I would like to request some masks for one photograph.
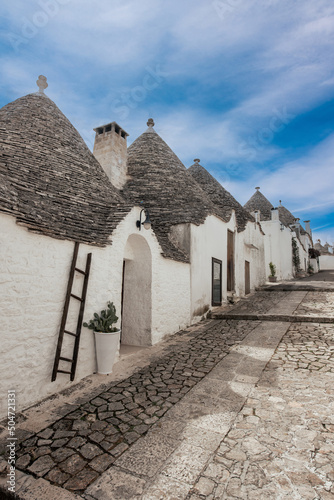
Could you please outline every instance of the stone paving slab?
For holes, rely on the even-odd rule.
[[[306,277],[301,279],[288,280],[280,282],[273,284],[267,284],[259,288],[258,290],[271,292],[284,291],[288,292],[291,291],[313,291],[334,292],[334,270],[325,270]]]
[[[115,462],[114,466],[129,476],[133,475],[145,481],[144,491],[140,493],[143,484],[141,483],[133,498],[152,499],[186,499],[202,471],[212,459],[215,452],[226,435],[243,405],[251,389],[258,380],[266,363],[269,361],[282,337],[288,329],[288,325],[274,323],[268,335],[268,325],[257,324],[240,343],[233,345],[229,354],[214,367],[205,379],[201,380],[181,401],[170,409],[161,420],[154,425],[143,438],[126,451]],[[123,497],[121,491],[116,494],[111,483],[110,469],[86,490],[87,500],[102,498],[106,500]],[[256,343],[265,345],[261,352],[261,371],[253,361]],[[223,380],[219,374],[228,370],[230,374],[229,380]],[[238,381],[247,375],[252,378],[252,383]],[[207,392],[208,381],[213,390]],[[238,346],[245,349],[237,353]],[[251,353],[246,349],[254,349]]]
[[[16,448],[17,461],[16,465],[18,469],[31,474],[37,478],[43,478],[58,486],[80,494],[107,469],[117,463],[118,458],[134,445],[168,410],[174,406],[228,354],[233,346],[239,343],[257,326],[257,322],[206,322],[202,328],[195,330],[191,336],[188,331],[179,333],[160,356],[145,367],[124,380],[112,383],[98,394],[95,389],[90,400],[85,399],[73,409],[70,404],[62,418],[39,432],[26,435]]]
[[[285,315],[289,316],[294,314],[299,305],[301,301],[305,299],[307,292],[301,291],[295,291],[285,295],[278,303],[267,310],[266,314],[271,315]]]
[[[220,321],[206,321],[196,330],[180,332],[151,362],[128,377],[105,385],[63,411],[61,418],[31,433],[28,426],[20,430],[19,465],[23,472],[17,471],[18,492],[21,499],[94,500],[132,499],[146,500],[263,499],[268,500],[293,499],[328,499],[334,497],[334,445],[334,324],[319,324],[317,316],[312,318],[314,323],[268,321],[270,315],[263,313],[267,320],[259,323],[253,313],[250,321],[227,319]],[[266,311],[283,301],[285,295],[266,294],[254,299],[254,310]],[[314,309],[306,293],[297,307]],[[4,469],[0,467],[0,486],[5,482]]]
[[[269,294],[265,291],[259,292],[252,296],[241,299],[236,305],[217,308],[209,315],[213,319],[241,319],[247,321],[253,320],[262,321],[283,321],[292,323],[297,322],[314,322],[316,317],[317,323],[332,323],[334,320],[334,295],[332,290],[331,292],[313,291],[292,291],[286,292],[280,291],[276,291]]]
[[[239,315],[246,314],[257,315],[262,315],[267,313],[271,309],[277,307],[279,303],[283,300],[285,301],[291,297],[291,292],[276,291],[269,294],[265,291],[259,291],[239,300],[238,300],[236,304],[226,305],[214,309],[212,315],[213,319],[218,314],[225,314],[227,318],[230,314]]]
[[[331,292],[316,292],[308,292],[296,309],[293,314],[300,316],[307,315],[317,319],[320,316],[325,316],[332,319],[334,322],[334,294]]]
[[[300,324],[290,327],[258,382],[253,388],[242,410],[237,417],[231,429],[193,488],[193,495],[188,498],[229,499],[254,499],[273,500],[290,499],[295,500],[334,499],[334,326],[320,325],[304,325]]]
[[[75,494],[50,484],[49,482],[43,479],[36,479],[32,476],[17,470],[16,472],[15,489],[15,499],[19,498],[26,500],[80,500],[80,497]],[[7,472],[6,468],[8,464],[5,460],[0,460],[0,489],[0,500],[7,499],[7,480]],[[14,496],[10,497],[14,499]]]

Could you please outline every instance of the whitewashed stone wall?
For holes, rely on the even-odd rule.
[[[314,274],[315,273],[319,272],[319,269],[320,267],[318,261],[316,258],[311,258],[310,261],[310,265],[312,266],[313,270]],[[333,267],[334,265],[334,258],[333,260]],[[333,268],[334,270],[334,267]]]
[[[16,389],[18,411],[23,409],[58,391],[71,385],[68,375],[60,374],[55,382],[51,382],[51,376],[74,244],[68,241],[58,240],[28,232],[25,228],[18,226],[12,216],[0,215],[0,246],[2,266],[0,272],[0,307],[2,318],[0,373],[0,404],[4,406],[7,389]],[[141,230],[141,236],[147,240],[152,256],[152,343],[157,342],[167,335],[190,323],[189,265],[176,263],[163,258],[160,254],[161,250],[153,231]],[[134,208],[114,231],[112,245],[103,249],[81,244],[79,250],[78,267],[84,268],[87,253],[92,252],[92,264],[84,320],[88,321],[95,312],[105,308],[108,301],[113,301],[120,317],[123,261],[127,240],[131,234],[139,234],[134,222],[139,218],[140,209]],[[95,371],[96,367],[93,332],[83,327],[75,382]],[[75,328],[77,316],[77,306],[70,309],[68,329]],[[74,290],[79,293],[81,286],[81,275],[76,280]],[[5,416],[6,408],[0,405],[0,418]],[[71,336],[63,345],[68,349]]]
[[[274,220],[269,221],[261,221],[261,225],[265,234],[265,267],[266,277],[268,277],[270,273],[269,263],[272,262],[276,267],[276,273],[278,280],[292,279],[294,276],[294,271],[292,256],[292,238],[296,238],[297,244],[299,250],[300,266],[302,270],[307,271],[309,262],[308,249],[311,245],[310,245],[308,236],[303,237],[303,245],[298,239],[295,232],[288,228],[283,226],[283,230],[280,221]]]
[[[250,262],[250,291],[254,291],[255,288],[265,283],[264,254],[264,236],[258,224],[252,222],[248,222],[244,231],[237,233],[236,231],[236,246],[235,250],[236,260],[235,270],[236,290],[236,296],[245,296],[245,261]]]
[[[319,258],[320,270],[333,270],[334,268],[334,255],[321,255]]]
[[[222,290],[223,300],[226,299],[226,269],[227,247],[227,224],[216,217],[209,215],[203,224],[199,226],[191,225],[190,228],[191,234],[190,238],[191,260],[191,292],[192,296],[191,305],[191,314],[195,322],[211,308],[212,298],[212,257],[222,261]]]
[[[159,255],[159,260],[153,268],[152,279],[152,288],[153,292],[152,301],[152,344],[159,342],[163,338],[184,328],[191,323],[190,314],[191,290],[190,287],[190,265],[163,258]]]
[[[265,234],[265,267],[266,279],[270,273],[269,263],[272,262],[276,267],[276,273],[278,280],[293,279],[292,253],[292,237],[293,235],[290,229],[285,227],[281,231],[281,225],[280,221],[273,220],[269,221],[261,221],[261,225]]]
[[[222,261],[222,300],[227,301],[227,231],[229,230],[235,233],[235,290],[237,297],[245,294],[245,260],[250,261],[250,268],[251,290],[265,282],[263,265],[264,257],[264,238],[257,224],[249,222],[243,232],[238,233],[234,211],[228,224],[214,216],[208,216],[204,224],[199,226],[191,225],[191,289],[192,293],[191,312],[193,321],[197,321],[212,305],[212,257]]]
[[[308,268],[309,261],[308,248],[309,247],[305,247],[297,237],[295,232],[292,232],[292,237],[295,237],[296,239],[299,251],[300,263],[300,267],[302,270],[307,272]]]

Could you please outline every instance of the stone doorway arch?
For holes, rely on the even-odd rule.
[[[152,333],[151,329],[152,321],[152,257],[150,248],[144,237],[137,235],[130,235],[128,239],[125,247],[123,267],[122,304],[122,326],[121,343],[126,345],[141,346],[145,346],[152,345]]]

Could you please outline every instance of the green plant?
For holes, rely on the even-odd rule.
[[[293,237],[292,240],[292,259],[294,267],[296,271],[297,272],[301,271],[300,264],[299,249],[297,243],[296,238]]]
[[[276,277],[276,267],[271,261],[269,264],[270,272],[270,276],[274,277],[275,275]]]
[[[314,274],[314,268],[310,263],[308,266],[308,273],[312,274],[313,272]]]
[[[114,332],[118,330],[118,328],[111,326],[117,322],[118,318],[116,315],[116,308],[112,302],[108,302],[106,310],[102,310],[100,314],[94,313],[94,319],[92,319],[87,323],[83,323],[83,326],[88,328],[97,332],[108,333]]]

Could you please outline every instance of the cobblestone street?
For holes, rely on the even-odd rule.
[[[42,499],[68,500],[82,498],[86,500],[139,499],[145,500],[256,499],[334,499],[334,357],[333,292],[316,288],[306,291],[295,286],[293,291],[260,291],[234,305],[217,310],[214,317],[177,334],[154,351],[145,366],[133,369],[130,375],[95,387],[58,408],[58,416],[36,422],[40,411],[38,407],[22,412],[22,424],[18,425],[17,468],[17,494],[24,500]],[[6,462],[2,460],[0,484],[6,485]],[[5,448],[5,428],[1,436]]]
[[[232,427],[212,460],[204,471],[195,488],[200,493],[206,498],[227,499],[231,498],[250,499],[334,499],[334,393],[333,389],[334,375],[334,327],[314,324],[309,325],[297,324],[290,327],[259,381],[253,389]],[[194,494],[192,499],[204,498]]]

